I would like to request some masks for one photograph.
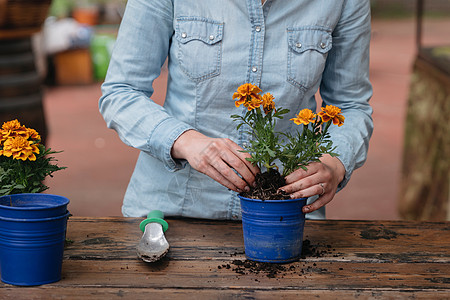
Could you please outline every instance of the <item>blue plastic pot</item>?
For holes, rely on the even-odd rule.
[[[1,279],[4,283],[22,286],[29,286],[40,285],[58,281],[61,279],[61,273],[67,220],[69,213],[57,217],[38,219],[16,219],[0,217],[0,257]]]
[[[243,233],[244,238],[245,254],[248,259],[261,262],[280,263],[285,263],[294,261],[299,259],[301,255],[303,239],[303,232],[305,220],[305,216],[302,211],[302,208],[306,203],[307,198],[280,200],[267,200],[251,199],[239,196],[241,205]]]
[[[21,194],[14,194],[0,197],[0,217],[22,219],[49,218],[64,215],[67,211],[67,206],[70,200],[65,197],[57,195],[34,193],[25,193]]]
[[[0,197],[0,258],[1,280],[5,283],[22,286],[28,286],[41,285],[61,280],[61,273],[67,221],[69,214],[67,207],[69,201],[66,197],[48,194],[16,194],[14,195]]]

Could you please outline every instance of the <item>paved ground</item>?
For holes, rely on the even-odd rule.
[[[363,167],[355,172],[350,183],[328,206],[327,218],[338,219],[375,219],[386,220],[399,218],[397,210],[398,187],[400,176],[404,124],[411,69],[415,54],[415,28],[414,19],[393,21],[373,21],[373,34],[371,48],[371,80],[375,91],[371,102],[374,108],[374,116],[375,130],[372,138],[367,162]],[[122,144],[114,132],[106,128],[104,121],[98,111],[97,102],[100,95],[100,83],[84,86],[53,87],[46,90],[44,103],[46,109],[49,128],[49,145],[56,150],[64,150],[58,157],[60,164],[69,168],[56,174],[48,183],[51,193],[65,195],[71,199],[70,210],[72,214],[80,216],[116,216],[121,215],[120,209],[123,195],[134,167],[138,152]],[[426,22],[424,43],[449,42],[450,32],[450,20]],[[162,102],[164,95],[165,78],[159,78],[155,84],[156,91],[155,100]]]

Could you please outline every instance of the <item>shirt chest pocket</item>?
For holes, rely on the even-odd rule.
[[[305,91],[310,88],[320,79],[325,67],[325,64],[328,52],[332,46],[332,40],[331,31],[322,27],[306,27],[302,28],[287,28],[288,38],[287,77],[288,82]]]
[[[181,68],[186,75],[194,81],[200,82],[220,74],[222,50],[223,23],[203,18],[189,17],[182,17],[177,19],[177,23],[175,33],[178,44],[177,58]]]

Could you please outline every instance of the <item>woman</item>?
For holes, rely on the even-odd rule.
[[[259,170],[246,161],[247,154],[240,152],[249,138],[243,130],[238,131],[230,115],[238,113],[231,96],[242,83],[252,83],[275,96],[276,105],[290,109],[290,113],[278,125],[277,131],[294,131],[294,123],[287,121],[302,108],[316,109],[315,94],[319,88],[324,105],[330,104],[340,107],[346,123],[337,130],[331,129],[331,136],[339,157],[323,156],[320,162],[309,164],[307,172],[300,169],[286,176],[286,186],[281,188],[293,197],[311,197],[303,210],[311,218],[325,218],[324,205],[333,199],[335,193],[346,185],[353,171],[364,163],[373,126],[369,102],[372,92],[369,76],[370,7],[369,0],[268,0],[263,3],[259,0],[129,0],[121,25],[100,100],[100,110],[110,128],[116,130],[125,143],[141,151],[124,199],[122,211],[125,216],[145,216],[150,209],[161,209],[166,215],[216,219],[240,219],[240,207],[236,192],[248,189]],[[150,100],[153,93],[152,84],[167,58],[168,62],[168,81],[164,108]]]

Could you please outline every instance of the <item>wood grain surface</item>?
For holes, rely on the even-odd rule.
[[[170,245],[170,252],[160,262],[146,263],[138,259],[135,248],[142,235],[138,225],[142,219],[134,218],[91,218],[71,217],[68,224],[67,238],[72,241],[65,248],[61,281],[43,286],[23,288],[0,283],[0,299],[119,299],[146,299],[156,297],[164,299],[288,299],[301,297],[327,299],[450,299],[450,222],[356,221],[306,221],[304,239],[309,241],[309,253],[296,262],[280,265],[271,265],[270,271],[259,264],[249,264],[245,259],[241,222],[195,220],[191,219],[167,219],[169,226],[166,237]]]

